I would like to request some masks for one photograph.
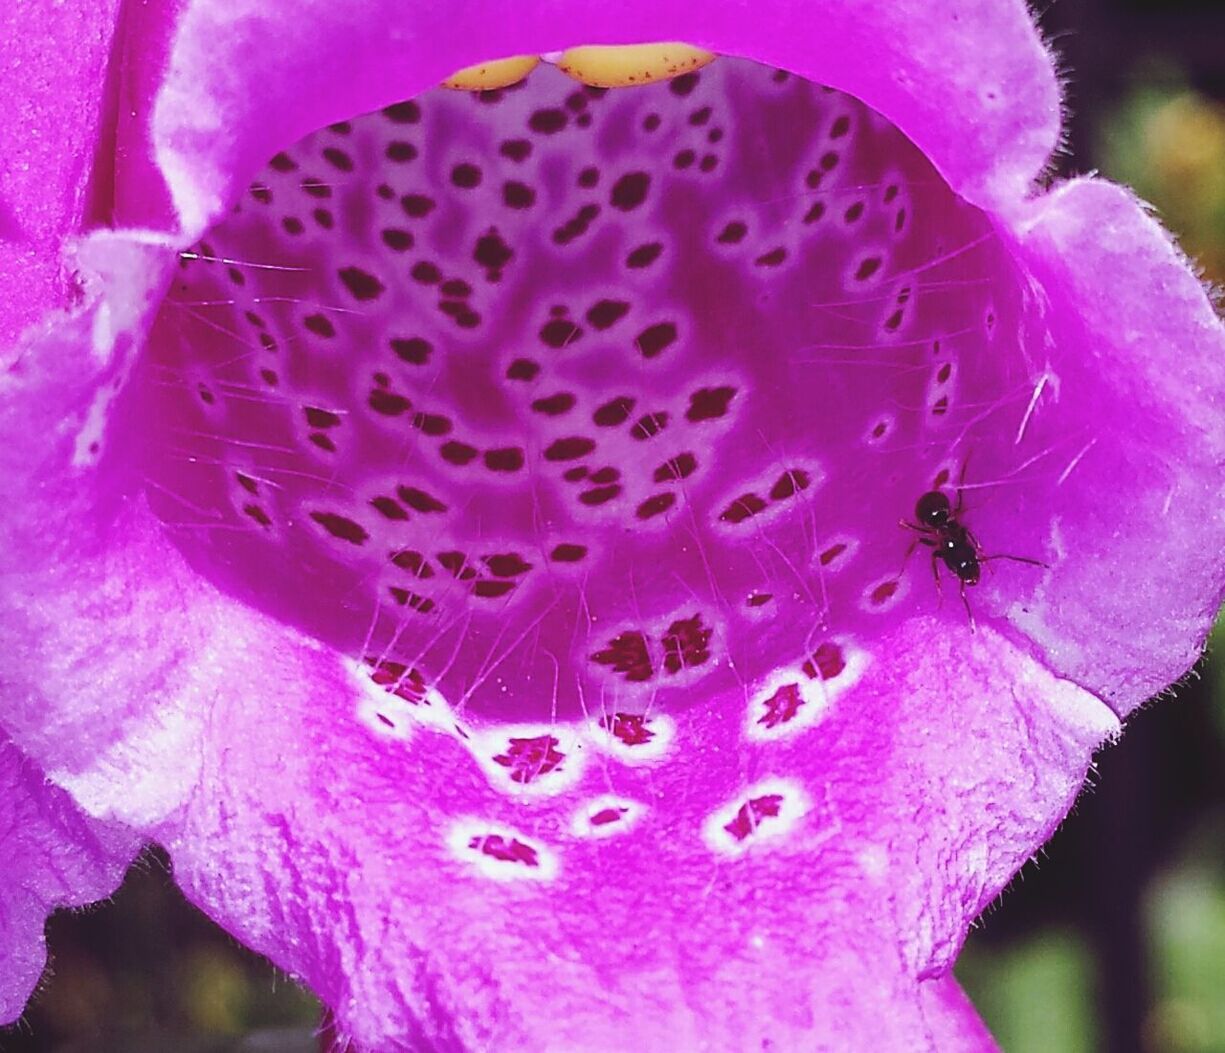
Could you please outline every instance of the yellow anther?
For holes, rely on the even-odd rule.
[[[653,44],[614,46],[582,46],[566,50],[557,62],[558,67],[573,78],[591,86],[611,88],[640,85],[671,78],[704,67],[716,57],[714,53],[683,43],[667,42]]]
[[[442,86],[453,89],[479,91],[505,88],[522,80],[541,62],[538,56],[522,55],[478,64],[460,70],[443,81]]]

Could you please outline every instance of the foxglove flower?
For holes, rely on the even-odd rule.
[[[67,792],[84,814],[30,840],[80,844],[84,860],[41,905],[96,896],[131,848],[124,830],[165,843],[186,894],[236,936],[314,988],[362,1049],[982,1049],[991,1041],[948,974],[967,926],[1059,822],[1098,747],[1138,703],[1189,668],[1221,598],[1222,330],[1193,274],[1127,193],[1092,178],[1032,191],[1058,135],[1058,95],[1052,67],[1020,3],[705,5],[698,20],[684,5],[325,5],[187,0],[72,28],[27,25],[45,75],[8,67],[7,115],[25,162],[8,204],[30,248],[9,261],[13,342],[1,393],[3,725],[30,794]],[[740,60],[668,46],[629,69],[571,45],[679,39]],[[491,57],[551,58],[512,85]],[[950,500],[946,515],[914,522],[916,499],[936,489]],[[61,280],[60,248],[72,248],[81,293]],[[67,81],[98,86],[70,110],[60,101]],[[28,957],[30,934],[17,931],[3,953]]]

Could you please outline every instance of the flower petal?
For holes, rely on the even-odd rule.
[[[66,307],[78,295],[71,275],[62,265],[61,252],[65,239],[76,232],[87,209],[92,163],[103,130],[105,91],[117,0],[97,0],[69,6],[43,4],[5,5],[0,17],[0,139],[5,145],[5,163],[0,168],[0,285],[9,292],[0,300],[0,350],[10,346],[22,330],[36,323],[46,312]]]
[[[47,784],[43,774],[0,734],[0,828],[4,850],[0,865],[0,1025],[18,1018],[44,967],[46,952],[43,928],[46,916],[57,908],[83,905],[111,894],[140,845],[135,833],[118,825],[87,819],[63,791]]]

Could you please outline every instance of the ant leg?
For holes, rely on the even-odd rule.
[[[967,472],[970,455],[968,451],[962,463],[958,478],[956,493],[956,504],[951,514],[951,518],[955,520],[959,519],[963,510],[963,490],[964,480]]]
[[[1022,557],[1005,554],[997,554],[991,556],[979,557],[980,562],[1003,559],[1034,566],[1050,569],[1050,565],[1042,561],[1026,557]]]
[[[968,599],[966,591],[966,582],[960,581],[960,595],[968,617],[971,630],[972,633],[976,633],[976,624]]]
[[[931,561],[932,571],[936,586],[938,598],[938,608],[942,606],[943,595],[941,579],[939,571],[939,557],[937,552],[933,551]]]

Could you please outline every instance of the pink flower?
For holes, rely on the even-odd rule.
[[[13,836],[36,846],[0,884],[0,1009],[14,1017],[36,978],[39,912],[102,895],[142,837],[166,844],[185,892],[234,935],[310,985],[364,1049],[981,1049],[991,1042],[948,974],[968,924],[1055,827],[1120,717],[1189,668],[1222,597],[1223,330],[1187,264],[1127,192],[1090,178],[1031,193],[1059,131],[1056,78],[1020,3],[784,5],[582,5],[239,4],[190,0],[171,8],[27,15],[4,70],[9,231],[0,414],[2,678]],[[479,95],[428,89],[464,65],[584,43],[673,39],[736,55],[670,82],[603,92],[542,66],[520,87]],[[950,506],[916,524],[916,500],[935,489]]]

